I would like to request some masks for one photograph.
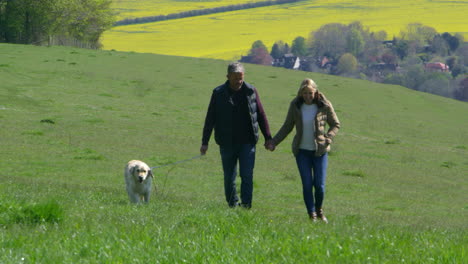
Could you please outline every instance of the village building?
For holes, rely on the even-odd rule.
[[[425,66],[425,70],[431,72],[449,72],[449,66],[443,63],[439,62],[434,62],[432,63],[426,63]]]
[[[301,61],[300,57],[294,55],[290,53],[283,55],[282,57],[274,60],[273,62],[273,66],[278,67],[284,67],[284,68],[297,70],[300,69],[301,65]]]

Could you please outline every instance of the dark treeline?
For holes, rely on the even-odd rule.
[[[271,0],[269,1],[265,1],[225,6],[218,7],[205,9],[193,10],[165,15],[152,16],[130,19],[126,19],[115,22],[115,26],[134,24],[138,24],[154,22],[191,17],[205,15],[217,13],[227,12],[239,10],[255,8],[267,6],[298,2],[303,0]]]
[[[317,30],[310,33],[308,38],[296,37],[290,45],[280,40],[274,43],[270,52],[261,40],[254,41],[248,55],[242,57],[241,61],[251,63],[281,67],[369,80],[377,82],[400,85],[408,88],[464,101],[468,101],[468,45],[460,34],[438,33],[434,28],[417,23],[407,25],[405,29],[401,31],[399,36],[389,40],[385,31],[372,32],[358,21],[348,24],[332,23],[324,25]]]
[[[104,31],[112,27],[115,21],[115,15],[110,6],[113,0],[0,0],[0,42],[24,44],[47,45],[59,45],[76,46],[86,48],[100,48],[99,38]]]

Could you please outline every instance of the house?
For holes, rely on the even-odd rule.
[[[273,66],[278,67],[284,67],[284,68],[297,70],[299,69],[301,65],[301,61],[299,57],[294,55],[290,53],[283,55],[282,57],[274,60],[273,62]]]
[[[239,62],[246,63],[250,63],[252,60],[253,56],[249,55],[245,56],[241,56],[241,60],[240,58]]]
[[[443,63],[439,62],[432,62],[434,63],[429,63],[425,64],[425,67],[426,71],[433,72],[449,72],[449,66]]]
[[[319,67],[321,68],[325,68],[328,66],[326,65],[331,65],[331,61],[325,56],[319,61]]]
[[[395,40],[384,40],[386,41],[382,41],[382,44],[388,47],[390,47],[394,45],[395,45]]]

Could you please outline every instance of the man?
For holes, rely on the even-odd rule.
[[[202,143],[200,150],[201,154],[205,155],[208,149],[208,143],[214,128],[215,132],[215,141],[219,145],[224,175],[224,185],[226,201],[230,207],[235,207],[239,205],[245,208],[251,208],[252,203],[253,183],[253,171],[255,162],[256,144],[259,138],[259,127],[266,141],[265,146],[271,141],[271,136],[267,119],[259,97],[256,88],[248,83],[244,82],[244,68],[241,63],[235,62],[228,65],[227,74],[227,81],[213,90],[205,121],[203,132]],[[236,191],[237,162],[239,162],[239,169],[241,180],[241,201],[239,204],[239,198]]]

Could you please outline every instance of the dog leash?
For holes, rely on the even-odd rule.
[[[167,166],[174,165],[189,161],[202,157],[203,155],[200,154],[200,155],[195,156],[191,158],[186,159],[174,162],[171,163],[158,166],[150,167],[151,170],[158,168],[164,167]]]

